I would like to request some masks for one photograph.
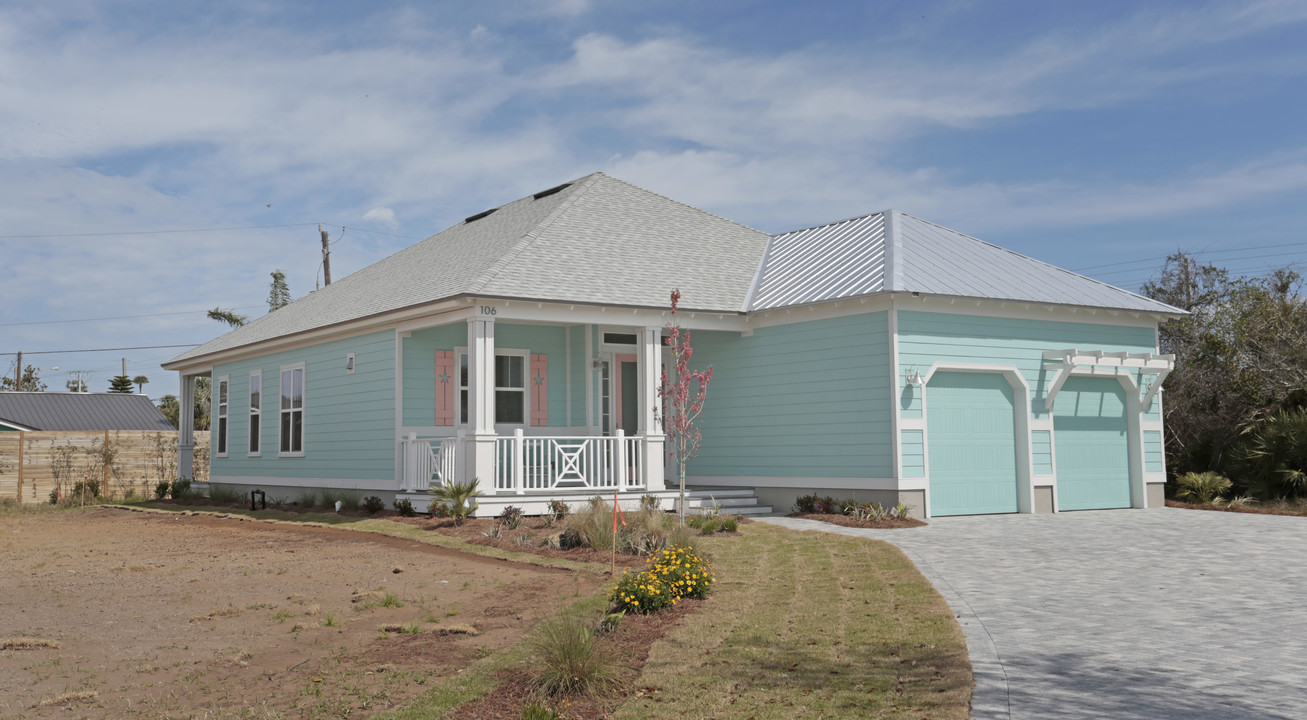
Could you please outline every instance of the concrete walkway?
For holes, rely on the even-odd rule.
[[[906,530],[861,530],[780,517],[758,519],[800,530],[818,530],[886,540],[902,548],[947,600],[965,630],[977,685],[973,698],[973,719],[1057,720],[1064,718],[1136,718],[1188,720],[1282,720],[1307,718],[1307,518],[1162,509],[932,519],[928,527]]]

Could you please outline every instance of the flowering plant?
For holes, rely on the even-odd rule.
[[[626,571],[610,591],[609,599],[617,609],[640,613],[648,613],[674,605],[683,597],[703,599],[709,594],[714,577],[709,562],[688,548],[672,547],[651,557],[645,570],[635,573]]]

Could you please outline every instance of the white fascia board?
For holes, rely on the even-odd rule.
[[[164,363],[162,367],[167,370],[178,371],[188,375],[200,373],[198,368],[210,368],[214,365],[251,356],[256,356],[310,346],[331,340],[336,340],[391,328],[411,318],[435,315],[461,306],[453,300],[445,300],[383,313],[310,330],[284,335],[175,362]]]
[[[11,428],[16,431],[31,432],[38,431],[33,428],[21,425],[11,421],[0,419],[0,426]]]
[[[494,318],[498,323],[506,321],[558,325],[593,325],[637,328],[664,327],[671,318],[670,308],[647,308],[597,305],[503,298],[475,297],[466,299],[468,307],[450,317],[465,319],[480,315],[480,306],[494,307]],[[740,332],[749,329],[746,319],[742,313],[681,309],[676,316],[681,327],[693,330],[714,330]]]
[[[898,307],[903,310],[1034,320],[1044,320],[1120,326],[1154,328],[1160,322],[1175,316],[1154,312],[1120,309],[1110,309],[1052,304],[1018,300],[1007,300],[929,295],[924,294],[896,293],[897,297],[906,299]]]

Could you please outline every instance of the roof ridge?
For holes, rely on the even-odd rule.
[[[854,221],[861,220],[877,215],[883,215],[887,213],[893,212],[893,210],[888,208],[885,210],[863,214],[861,215],[848,217],[843,219],[799,228],[779,233],[773,234],[773,237],[798,233],[816,229],[838,225]]]
[[[628,186],[670,202],[695,211],[702,214],[752,231],[770,235],[764,231],[729,218],[724,217],[698,207],[643,187],[622,179],[599,172],[593,173],[611,180]]]
[[[571,190],[547,216],[523,235],[508,252],[504,253],[469,285],[476,291],[481,291],[502,272],[536,240],[544,230],[551,225],[582,196],[592,188],[597,181],[597,176],[603,173],[595,172],[572,181],[570,185],[585,184],[574,190],[565,187],[564,192]],[[532,196],[525,196],[497,207],[501,207],[523,201]]]
[[[1169,304],[1081,274],[994,244],[969,235],[935,222],[906,213],[898,211],[900,215],[906,216],[978,243],[1052,269],[1093,283],[1117,292],[1170,308],[1179,312],[1185,312]]]

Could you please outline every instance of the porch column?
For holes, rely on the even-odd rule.
[[[470,431],[465,480],[479,479],[481,492],[488,494],[495,491],[495,453],[496,449],[494,380],[495,376],[495,346],[493,317],[479,316],[468,321],[468,367],[469,371],[468,388],[468,424]]]
[[[179,373],[180,379],[178,422],[178,450],[177,473],[178,478],[194,478],[194,418],[195,380],[196,376]]]
[[[659,422],[659,402],[658,393],[661,371],[661,327],[646,327],[641,333],[640,352],[638,365],[639,373],[639,432],[643,439],[643,455],[640,464],[644,474],[644,482],[648,492],[664,490],[665,436]]]

